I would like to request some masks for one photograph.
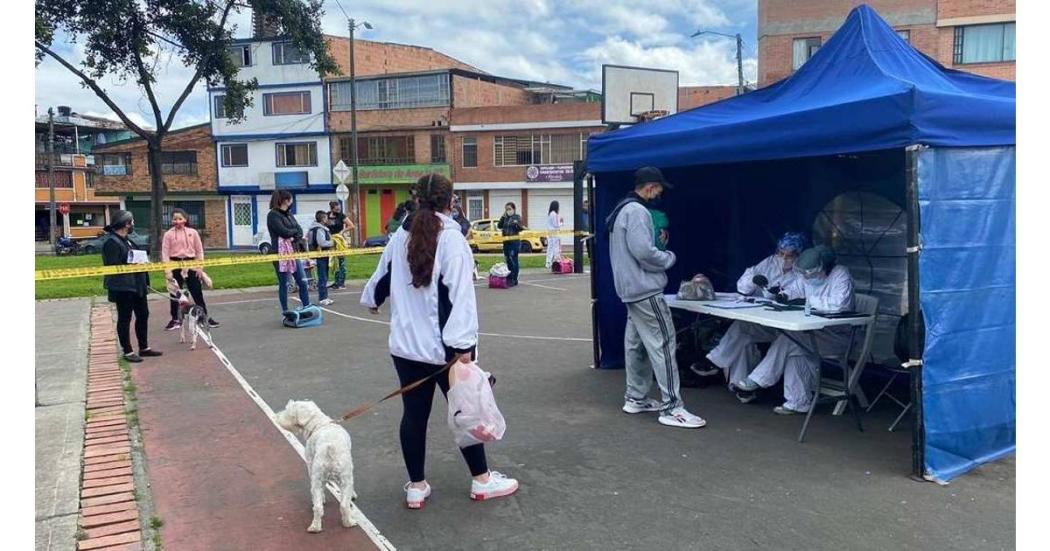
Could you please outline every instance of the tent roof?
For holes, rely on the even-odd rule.
[[[588,143],[588,170],[595,173],[631,170],[644,166],[668,167],[814,156],[903,147],[915,144],[949,147],[1015,145],[1015,84],[948,69],[911,47],[871,8],[863,4],[852,11],[840,29],[794,75],[762,89],[668,117],[591,137]]]

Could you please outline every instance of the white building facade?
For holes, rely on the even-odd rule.
[[[235,40],[228,53],[241,67],[238,78],[242,80],[258,79],[258,87],[252,94],[252,105],[245,108],[244,120],[231,124],[224,107],[225,89],[220,87],[208,89],[212,133],[216,148],[218,192],[226,196],[227,210],[228,244],[231,248],[254,247],[256,234],[266,231],[266,220],[270,197],[275,189],[287,189],[294,195],[293,211],[301,220],[319,210],[328,210],[328,202],[335,199],[327,121],[325,87],[319,74],[309,66],[309,54],[300,52],[285,38]]]

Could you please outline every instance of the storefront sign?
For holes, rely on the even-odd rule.
[[[358,181],[362,184],[382,184],[413,183],[423,175],[433,172],[449,177],[451,173],[448,164],[418,164],[414,165],[396,165],[358,166]]]
[[[531,165],[526,168],[526,182],[568,182],[574,179],[573,165],[569,164],[563,164],[559,165]]]

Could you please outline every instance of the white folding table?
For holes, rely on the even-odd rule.
[[[728,319],[744,321],[776,329],[790,338],[795,339],[785,332],[803,333],[809,336],[811,349],[796,340],[799,345],[816,356],[819,361],[823,361],[813,332],[830,327],[843,326],[851,326],[850,347],[839,361],[848,380],[844,382],[846,397],[835,406],[834,414],[840,415],[845,408],[846,402],[856,391],[856,384],[861,370],[854,370],[851,374],[848,363],[853,341],[859,328],[871,325],[875,316],[867,315],[843,318],[826,318],[813,314],[806,316],[804,310],[775,311],[761,303],[749,304],[739,302],[740,295],[733,293],[716,293],[716,301],[679,300],[674,294],[664,295],[669,307],[681,310]],[[857,408],[852,406],[856,414]]]

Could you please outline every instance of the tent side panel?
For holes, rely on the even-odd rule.
[[[919,196],[922,245],[919,280],[921,303],[927,329],[923,366],[923,394],[926,476],[944,482],[1016,450],[1015,335],[1015,147],[994,147],[990,148],[930,148],[919,156]]]

